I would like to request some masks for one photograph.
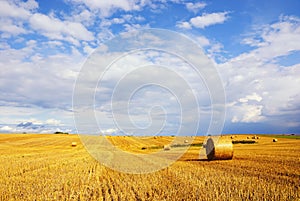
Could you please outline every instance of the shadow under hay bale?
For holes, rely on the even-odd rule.
[[[214,138],[209,138],[206,143],[205,147],[208,160],[229,160],[233,158],[233,146],[232,141],[221,137],[217,140],[212,139]]]

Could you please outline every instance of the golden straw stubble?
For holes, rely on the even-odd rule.
[[[210,138],[208,139],[205,146],[206,150],[206,153],[208,160],[229,160],[233,158],[233,146],[232,141],[223,137],[221,137],[217,139]]]

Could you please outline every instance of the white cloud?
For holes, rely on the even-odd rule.
[[[119,131],[118,129],[114,128],[108,128],[110,129],[101,130],[102,134],[106,135],[110,135],[116,133],[120,132]]]
[[[300,95],[300,65],[282,66],[278,57],[288,55],[296,51],[300,51],[300,43],[295,39],[300,37],[300,26],[299,19],[288,17],[282,17],[278,22],[255,29],[260,31],[253,35],[253,40],[247,41],[255,41],[253,45],[254,49],[229,60],[222,64],[218,65],[220,73],[225,83],[228,105],[228,117],[233,122],[256,122],[267,121],[271,124],[275,125],[282,121],[287,122],[283,127],[290,125],[294,125],[293,122],[298,122],[300,103],[299,105]]]
[[[134,90],[136,86],[137,82],[158,83],[163,82],[165,85],[170,86],[170,90],[175,93],[180,91],[180,102],[184,109],[184,113],[188,115],[183,117],[186,123],[181,127],[184,129],[194,129],[194,127],[189,127],[186,122],[186,118],[190,118],[188,123],[195,122],[194,114],[196,111],[193,102],[193,97],[192,90],[186,88],[184,84],[171,74],[166,78],[166,74],[162,73],[161,68],[154,70],[142,70],[137,74],[133,74],[138,67],[162,64],[162,66],[177,67],[172,69],[179,75],[185,78],[192,86],[196,95],[201,96],[201,104],[209,104],[207,100],[209,95],[204,86],[199,83],[199,78],[192,68],[182,60],[172,55],[151,50],[143,52],[137,52],[132,55],[127,55],[112,64],[110,68],[102,78],[103,82],[97,92],[96,101],[98,105],[96,116],[100,116],[99,124],[109,125],[108,128],[115,126],[111,116],[111,103],[110,98],[112,97],[110,93],[114,92],[117,95],[118,99],[112,102],[117,105],[117,110],[114,115],[119,117],[121,124],[120,128],[124,128],[129,133],[136,133],[138,132],[129,125],[127,120],[128,114],[127,109],[129,108],[132,121],[139,126],[144,127],[151,125],[154,133],[160,129],[160,123],[165,123],[166,125],[164,132],[169,133],[176,133],[176,130],[180,124],[179,120],[180,112],[177,98],[171,93],[158,87],[150,87],[144,90],[139,88],[135,95],[132,99],[128,107],[121,107],[127,104],[126,96],[122,94],[130,90]],[[116,92],[114,87],[118,82],[124,80],[120,85],[127,89]],[[155,43],[159,42],[156,36],[148,35],[144,38]],[[152,110],[152,108],[158,105],[164,109]],[[95,58],[94,62],[101,64],[102,60],[98,60]],[[97,77],[89,77],[89,80],[97,79]],[[202,117],[206,116],[208,114],[203,114]],[[149,130],[144,130],[144,132],[149,132]],[[125,77],[129,80],[124,81]],[[106,55],[104,59],[109,58]],[[165,121],[165,114],[167,118]]]
[[[231,111],[235,113],[241,114],[240,116],[238,115],[234,115],[232,118],[231,122],[235,123],[238,122],[248,123],[253,122],[258,122],[264,120],[265,118],[266,117],[262,116],[262,112],[263,106],[261,105],[250,105],[245,103],[241,105],[234,108],[235,109]]]
[[[239,102],[244,103],[245,103],[252,100],[259,102],[262,100],[262,97],[260,96],[256,93],[252,93],[251,95],[247,95],[246,97],[242,98],[239,99]]]
[[[14,49],[9,46],[2,50],[0,50],[0,66],[1,70],[0,91],[3,96],[1,105],[5,106],[13,104],[18,107],[33,107],[37,105],[42,108],[60,108],[64,110],[71,108],[72,92],[74,82],[84,58],[82,55],[75,54],[63,54],[59,52],[57,54],[45,56],[39,53],[40,43],[32,40],[27,42],[27,47],[18,50]],[[18,83],[14,81],[18,79]]]
[[[114,18],[111,20],[113,24],[121,24],[125,22],[126,21],[122,18]]]
[[[74,132],[73,119],[73,113],[69,111],[62,110],[53,108],[49,109],[43,108],[36,106],[29,106],[23,107],[19,104],[15,106],[4,106],[2,103],[0,107],[2,114],[7,114],[1,118],[0,123],[0,132],[11,133],[24,133],[22,132],[31,133],[54,133],[55,131],[70,132],[68,133]],[[58,115],[60,119],[57,119]],[[30,116],[30,118],[27,117]]]
[[[211,26],[217,24],[221,24],[223,23],[229,18],[228,13],[229,12],[220,12],[216,13],[205,13],[200,16],[195,17],[190,19],[189,21],[177,22],[177,27],[185,29],[190,29],[193,27],[204,29],[206,27]]]
[[[145,25],[135,24],[124,24],[125,32],[132,32],[136,30],[138,30],[142,28],[147,28],[151,27],[147,24]]]
[[[9,132],[13,132],[14,130],[15,129],[9,126],[3,126],[1,127],[0,128],[0,132],[6,132],[4,133]]]
[[[95,21],[97,17],[97,15],[91,11],[90,10],[79,7],[77,11],[76,9],[72,14],[68,13],[64,15],[64,19],[69,21],[81,23],[87,26],[91,26],[94,25]]]
[[[112,15],[115,11],[120,9],[121,10],[125,11],[138,10],[140,9],[140,5],[137,4],[136,1],[126,0],[115,0],[105,1],[85,0],[76,0],[73,2],[81,3],[79,4],[84,4],[91,10],[98,10],[100,13],[102,17],[107,17]]]
[[[192,27],[190,23],[188,22],[177,22],[176,26],[183,29],[191,29]]]
[[[57,18],[38,13],[36,13],[31,16],[29,21],[31,26],[34,30],[40,31],[42,35],[43,34],[51,39],[58,39],[60,40],[65,39],[72,40],[73,37],[73,39],[90,41],[94,39],[93,33],[92,33],[85,28],[81,23],[68,21],[63,21]]]
[[[26,31],[23,27],[23,25],[19,23],[19,24],[10,19],[8,19],[2,18],[4,19],[0,19],[0,31],[6,33],[6,34],[9,38],[10,35],[17,35],[26,33],[29,31]],[[2,34],[2,36],[6,36],[4,35]]]
[[[206,37],[202,36],[198,36],[197,38],[196,36],[196,40],[200,45],[200,46],[204,47],[210,45],[210,42]]]
[[[15,2],[11,1],[1,1],[0,14],[1,17],[6,17],[21,18],[26,19],[30,16],[30,12],[26,9],[15,4]],[[26,3],[25,5],[27,5]]]
[[[221,24],[225,22],[228,18],[228,12],[221,12],[217,13],[209,13],[211,14],[204,13],[203,15],[192,18],[190,20],[191,25],[192,25],[197,28],[204,28],[208,26],[210,26],[216,24]]]
[[[28,0],[25,2],[20,2],[20,6],[26,9],[30,10],[37,9],[39,7],[38,3],[34,0]]]
[[[45,121],[46,124],[55,125],[60,125],[61,123],[61,121],[56,119],[49,119]]]
[[[190,2],[185,4],[187,9],[192,12],[196,13],[200,10],[204,8],[206,5],[207,4],[203,2],[199,2],[195,3]]]
[[[28,19],[31,15],[33,10],[37,8],[38,8],[38,4],[33,0],[30,0],[26,2],[18,1],[20,0],[17,0],[13,1],[1,1],[0,14],[0,31],[3,32],[1,35],[2,38],[9,38],[9,37],[30,32],[31,31],[24,29],[24,25]]]

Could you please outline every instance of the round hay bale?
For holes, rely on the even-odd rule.
[[[249,135],[248,137],[247,135],[247,139],[250,139]]]
[[[72,142],[71,146],[74,147],[78,146],[77,145],[77,143],[76,142]]]
[[[188,140],[184,140],[184,143],[188,143],[189,141]]]
[[[233,158],[233,146],[232,141],[229,140],[221,137],[217,140],[212,140],[214,139],[210,138],[207,140],[205,148],[206,148],[206,153],[208,160],[229,160]]]
[[[166,151],[171,150],[171,147],[168,145],[164,145],[163,149]]]
[[[234,136],[229,137],[232,139],[234,139]]]
[[[276,142],[279,141],[275,138],[273,138],[273,142]]]

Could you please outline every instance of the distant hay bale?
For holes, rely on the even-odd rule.
[[[166,151],[171,150],[171,147],[168,145],[164,145],[163,149]]]
[[[154,139],[157,139],[157,136],[154,136]]]
[[[77,145],[77,143],[76,142],[72,142],[71,145],[72,147],[76,147]]]
[[[249,135],[248,137],[247,135],[247,139],[250,139]]]
[[[234,136],[229,137],[232,139],[234,139]]]
[[[211,138],[208,139],[206,145],[205,144],[206,153],[208,160],[229,160],[233,158],[233,146],[232,141],[225,138],[220,137],[218,140],[214,140]]]
[[[256,139],[257,137],[256,136],[252,136],[252,139]]]
[[[260,137],[258,137],[255,139],[260,139]]]
[[[273,138],[273,142],[276,142],[279,141],[275,138]]]
[[[188,143],[189,141],[188,140],[184,140],[184,143]]]

